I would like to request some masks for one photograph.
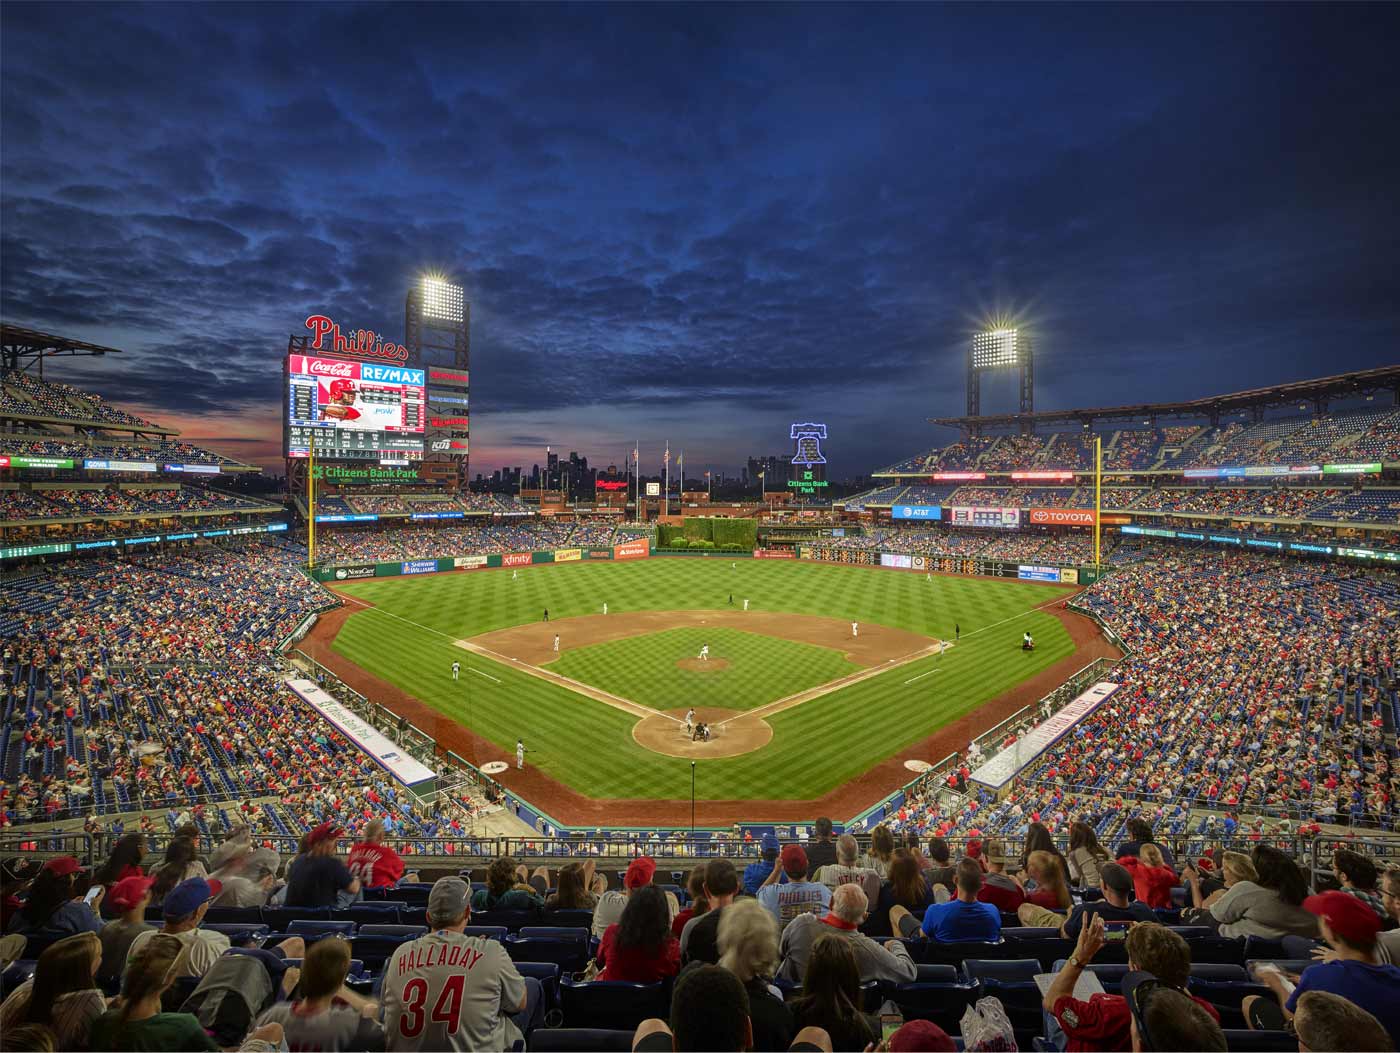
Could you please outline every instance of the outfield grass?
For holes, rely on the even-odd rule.
[[[572,649],[546,666],[552,671],[658,710],[683,709],[689,706],[747,710],[860,671],[861,667],[833,649],[730,629],[681,628]],[[695,658],[704,643],[710,646],[711,662],[699,669],[678,669],[677,660]]]
[[[957,622],[963,639],[944,656],[922,659],[769,718],[775,737],[765,749],[739,757],[700,763],[697,794],[701,799],[808,799],[820,796],[1073,652],[1072,642],[1056,618],[1031,610],[1064,594],[1065,589],[998,579],[940,577],[816,563],[740,561],[737,568],[716,559],[658,559],[627,563],[524,567],[516,581],[507,570],[355,582],[342,590],[378,605],[348,618],[333,647],[362,667],[464,724],[509,753],[523,736],[533,763],[558,780],[592,797],[685,798],[690,792],[690,764],[640,748],[630,736],[635,717],[454,646],[455,639],[538,619],[546,606],[553,618],[599,612],[605,600],[611,612],[641,609],[712,609],[749,597],[752,608],[813,614],[887,625],[950,640]],[[1020,652],[1019,636],[1027,628],[1038,640],[1035,652]],[[449,673],[454,659],[468,669],[456,683]]]

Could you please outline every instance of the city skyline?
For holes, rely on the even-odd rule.
[[[530,462],[546,442],[618,456],[638,442],[658,465],[663,443],[731,472],[756,450],[785,450],[791,422],[824,421],[832,478],[860,475],[952,438],[925,419],[962,413],[965,348],[978,327],[1009,318],[1035,337],[1037,409],[1194,398],[1393,362],[1400,328],[1400,223],[1389,204],[1400,179],[1400,143],[1375,129],[1400,125],[1389,44],[1400,32],[1396,6],[904,6],[424,7],[306,5],[290,8],[31,4],[1,10],[0,315],[8,322],[124,349],[113,360],[59,363],[51,373],[181,429],[189,437],[280,472],[282,355],[312,313],[402,339],[404,292],[427,270],[461,283],[472,306],[471,472]],[[1012,409],[1014,386],[988,381],[983,410]]]

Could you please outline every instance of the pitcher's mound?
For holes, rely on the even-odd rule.
[[[728,668],[729,664],[727,660],[720,658],[713,658],[706,660],[692,657],[678,660],[676,664],[678,668],[689,671],[708,672],[717,672]]]
[[[703,707],[696,710],[696,721],[708,723],[713,728],[711,741],[692,741],[686,734],[684,724],[685,708],[675,709],[644,718],[633,727],[633,737],[638,744],[652,751],[671,756],[696,759],[713,759],[737,756],[760,748],[768,744],[773,734],[771,726],[761,719],[739,711],[713,707]]]

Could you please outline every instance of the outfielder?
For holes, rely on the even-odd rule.
[[[518,580],[518,569],[513,569],[512,576],[512,581]]]
[[[460,661],[454,661],[451,666],[452,678],[455,682],[459,679]]]

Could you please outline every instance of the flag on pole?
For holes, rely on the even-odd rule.
[[[665,465],[669,465],[669,441],[667,441],[663,457],[663,462]]]

